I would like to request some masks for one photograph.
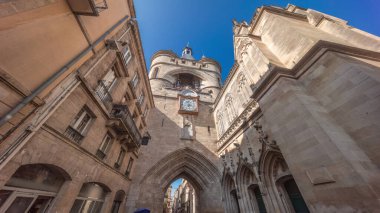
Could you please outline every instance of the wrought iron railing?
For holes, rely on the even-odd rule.
[[[140,133],[129,111],[128,106],[125,105],[115,104],[111,112],[111,117],[120,119],[123,123],[131,135],[133,142],[137,144],[136,145],[138,148],[141,144],[141,140],[142,138]]]
[[[69,125],[64,134],[66,136],[71,140],[77,143],[81,143],[80,142],[84,137],[83,135],[74,128],[70,126]]]

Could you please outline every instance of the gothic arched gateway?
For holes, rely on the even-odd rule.
[[[186,179],[194,187],[197,199],[196,212],[202,213],[213,212],[221,212],[222,207],[220,201],[215,199],[219,197],[220,193],[220,180],[221,176],[216,166],[214,165],[200,153],[189,148],[185,148],[176,151],[164,157],[149,170],[140,183],[140,190],[136,204],[137,207],[149,208],[153,212],[162,212],[163,208],[162,201],[164,200],[165,192],[173,180],[180,178]]]

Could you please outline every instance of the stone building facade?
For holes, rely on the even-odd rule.
[[[0,2],[0,46],[2,50],[0,54],[0,109],[1,121],[0,138],[0,212],[125,212],[126,195],[129,189],[141,143],[148,138],[146,117],[154,105],[144,59],[140,37],[132,1],[127,0],[77,1],[54,0],[50,1],[35,1],[22,0]]]
[[[127,202],[127,212],[132,212],[137,208],[147,208],[154,212],[163,212],[163,203],[166,192],[171,182],[179,178],[186,179],[193,186],[196,197],[196,212],[224,212],[220,196],[221,191],[220,184],[221,171],[218,167],[219,161],[217,154],[216,137],[212,108],[215,100],[220,90],[220,65],[214,60],[204,57],[199,60],[194,60],[191,47],[185,47],[181,56],[177,56],[173,51],[159,51],[152,57],[151,70],[149,74],[155,106],[151,111],[148,117],[148,129],[151,139],[148,146],[141,147],[141,152],[136,165],[135,174]]]
[[[194,193],[194,189],[190,183],[186,180],[183,179],[181,184],[178,187],[174,193],[172,204],[172,213],[195,213],[195,208],[196,198]]]
[[[380,208],[379,197],[380,163],[377,151],[380,147],[378,140],[380,129],[380,63],[380,38],[349,26],[346,21],[309,9],[289,5],[285,8],[271,7],[264,6],[258,9],[250,23],[234,21],[234,51],[236,61],[213,107],[217,133],[217,152],[222,162],[222,187],[225,212],[233,213],[240,212],[377,212]]]
[[[346,21],[314,10],[289,5],[285,8],[263,6],[258,9],[250,23],[233,21],[235,63],[222,88],[219,84],[220,70],[216,62],[206,58],[195,60],[191,54],[191,48],[186,47],[181,57],[170,51],[159,51],[153,56],[149,76],[156,107],[149,116],[148,129],[152,137],[151,143],[142,149],[127,203],[128,213],[141,206],[156,212],[161,211],[164,194],[172,180],[183,177],[193,185],[197,200],[195,212],[232,212],[376,212],[380,207],[378,200],[379,166],[377,139],[380,131],[380,86],[379,82],[380,38],[349,26]]]
[[[194,59],[191,47],[185,47],[180,57],[171,51],[159,51],[153,57],[148,77],[132,0],[19,0],[0,2],[0,41],[0,71],[0,211],[89,212],[133,212],[138,208],[148,208],[153,212],[162,212],[166,192],[172,181],[183,177],[194,189],[194,212],[206,213],[297,212],[376,212],[379,208],[380,146],[377,142],[380,135],[380,38],[349,26],[346,21],[320,12],[289,5],[285,8],[263,6],[258,9],[250,23],[233,21],[235,63],[224,85],[220,84],[220,64],[209,58]]]

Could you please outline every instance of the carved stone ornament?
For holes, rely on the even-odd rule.
[[[260,123],[256,121],[253,126],[255,128],[259,135],[259,142],[270,147],[270,148],[277,149],[278,149],[278,146],[275,140],[271,140],[267,139],[269,138],[267,134],[262,130],[262,125],[258,124]]]

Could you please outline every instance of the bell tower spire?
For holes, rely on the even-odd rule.
[[[186,48],[185,46],[182,52],[182,56],[181,58],[192,60],[195,60],[193,56],[192,55],[192,49],[189,45],[189,41],[186,46]]]

